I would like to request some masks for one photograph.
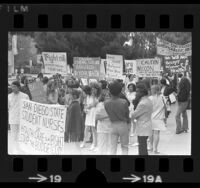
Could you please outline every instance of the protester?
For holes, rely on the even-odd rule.
[[[30,100],[32,100],[32,96],[28,85],[28,81],[26,76],[24,76],[21,78],[21,82],[23,85],[21,88],[21,92],[22,92],[28,95]]]
[[[132,112],[134,108],[133,103],[134,98],[135,100],[136,92],[136,88],[135,84],[131,83],[128,85],[128,93],[127,91],[126,96],[130,103],[129,110],[130,114]],[[131,135],[129,136],[134,136],[135,128],[135,124],[136,123],[132,122],[131,121],[132,127]]]
[[[100,94],[100,86],[96,83],[92,83],[91,86],[91,95],[88,95],[86,100],[85,113],[86,111],[85,126],[84,138],[83,142],[80,147],[84,147],[86,142],[87,134],[88,136],[89,128],[93,129],[92,130],[93,142],[90,148],[90,150],[96,149],[97,144],[96,131],[96,127],[95,129],[96,124],[95,117],[95,112],[96,106],[98,103],[98,98]]]
[[[152,96],[149,97],[151,100],[153,104],[152,121],[152,131],[153,129],[152,135],[150,138],[150,151],[152,151],[155,153],[153,154],[158,154],[158,147],[160,136],[160,131],[165,131],[166,129],[165,122],[166,124],[165,109],[165,102],[162,95],[160,91],[160,89],[159,85],[153,85],[151,88],[151,92]]]
[[[41,81],[42,83],[43,77],[43,73],[39,73],[37,77],[36,81]]]
[[[20,82],[16,81],[13,81],[11,85],[12,91],[13,92],[8,95],[8,106],[9,118],[9,122],[11,130],[11,142],[10,146],[12,147],[11,150],[11,154],[18,154],[19,150],[19,142],[18,144],[19,139],[19,135],[20,117],[20,104],[23,99],[29,100],[29,96],[26,94],[22,92],[20,92]]]
[[[56,88],[56,85],[54,81],[49,81],[47,85],[47,89],[46,98],[48,104],[58,104],[58,92]]]
[[[65,142],[79,142],[83,140],[84,127],[84,123],[81,111],[81,108],[79,103],[80,91],[76,90],[78,89],[73,89],[71,93],[70,93],[72,100],[70,105],[67,111],[66,121],[65,134]]]
[[[97,138],[98,154],[102,155],[106,155],[108,154],[110,145],[109,144],[110,142],[109,138],[110,138],[111,127],[111,123],[108,115],[106,111],[104,106],[104,102],[109,99],[110,99],[110,95],[108,90],[102,93],[99,99],[99,103],[97,104],[96,111],[97,129]]]
[[[42,81],[43,83],[43,87],[45,94],[47,91],[47,84],[49,80],[48,77],[44,77]]]
[[[140,83],[136,85],[136,97],[133,103],[134,105],[134,110],[135,110],[131,115],[132,122],[135,118],[137,120],[136,125],[136,135],[138,136],[139,148],[139,155],[148,155],[147,146],[147,141],[148,137],[152,135],[152,129],[151,114],[152,116],[153,105],[151,101],[148,97],[148,91],[145,85]]]
[[[112,155],[116,155],[117,153],[118,138],[120,138],[122,153],[122,155],[128,155],[129,132],[130,126],[129,110],[127,101],[125,100],[120,98],[119,96],[121,92],[122,88],[120,83],[117,81],[115,81],[109,84],[109,90],[111,95],[111,99],[105,101],[105,109],[108,115],[111,122],[111,129],[110,148],[110,154]]]
[[[189,101],[191,87],[190,82],[187,78],[182,75],[184,74],[179,74],[179,78],[181,78],[178,87],[178,95],[177,93],[178,106],[175,118],[176,118],[176,134],[179,134],[183,132],[188,132],[188,120],[187,113],[188,99]],[[182,124],[181,122],[181,115],[182,113],[183,120]]]

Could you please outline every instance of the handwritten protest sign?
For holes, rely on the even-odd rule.
[[[74,69],[74,74],[76,77],[83,78],[91,78],[98,79],[100,76],[100,63],[101,59],[100,58],[96,58],[80,57],[74,57],[74,65],[73,63]]]
[[[174,55],[178,55],[191,56],[192,52],[191,47],[191,42],[184,45],[178,45],[159,38],[157,38],[157,44],[156,42],[157,48],[157,54],[160,55],[170,56]]]
[[[32,99],[33,101],[41,103],[46,103],[46,94],[43,88],[43,83],[40,81],[34,81],[36,82],[29,83],[28,87],[29,86],[30,93],[31,91]]]
[[[127,75],[128,74],[133,74],[137,75],[137,64],[136,60],[125,60],[125,66]]]
[[[106,69],[106,77],[109,78],[118,79],[119,77],[121,78],[123,74],[123,56],[119,55],[113,55],[107,54],[106,57],[107,64]]]
[[[26,100],[22,100],[20,108],[20,126],[19,139],[20,147],[25,153],[30,154],[38,155],[42,154],[49,155],[58,155],[63,154],[64,146],[64,136],[65,128],[66,112],[66,108],[60,105],[56,105],[42,104]]]
[[[137,61],[137,73],[138,77],[160,77],[160,59],[156,58],[152,59],[139,59],[135,60]]]
[[[187,70],[188,69],[189,61],[187,56],[183,56],[177,55],[175,56],[164,56],[164,61],[165,69],[169,70],[173,73],[179,72],[183,72]]]
[[[45,69],[45,73],[53,74],[57,74],[58,73],[64,75],[66,75],[68,71],[67,70],[67,58],[66,53],[56,52],[57,53],[49,52],[42,52],[42,55],[44,63]]]

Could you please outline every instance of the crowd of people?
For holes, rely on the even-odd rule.
[[[109,82],[105,80],[94,81],[84,85],[81,79],[72,76],[68,77],[63,80],[61,75],[57,74],[50,78],[44,77],[41,72],[35,80],[43,83],[43,88],[46,94],[46,104],[52,104],[65,105],[67,109],[65,131],[65,142],[71,142],[80,143],[80,148],[89,147],[88,149],[100,155],[116,155],[119,142],[121,145],[121,155],[129,155],[129,146],[138,146],[138,155],[146,155],[150,152],[156,154],[160,153],[158,149],[160,136],[160,131],[165,131],[167,126],[167,119],[171,113],[170,105],[176,101],[178,105],[177,112],[175,117],[176,123],[176,134],[180,134],[188,131],[188,122],[186,110],[190,107],[191,95],[191,81],[181,73],[172,75],[168,74],[164,74],[161,79],[157,79],[139,78],[137,81],[134,75],[128,75],[126,80],[117,79]],[[33,100],[31,94],[26,76],[12,82],[9,92],[8,99],[9,123],[11,132],[12,143],[18,142],[19,130],[20,123],[19,116],[20,111],[19,104],[21,99],[26,99]],[[130,144],[130,136],[137,136],[137,141]],[[181,124],[181,113],[183,117],[183,121]],[[16,147],[12,149],[16,152]]]

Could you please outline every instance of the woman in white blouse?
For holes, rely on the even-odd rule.
[[[151,137],[150,138],[150,150],[154,152],[154,154],[158,154],[158,147],[160,136],[160,131],[165,131],[166,129],[166,124],[165,109],[165,105],[166,105],[162,95],[160,91],[160,89],[159,85],[153,85],[151,88],[151,90],[152,96],[148,97],[152,100],[153,105],[152,120],[152,129],[153,133]]]

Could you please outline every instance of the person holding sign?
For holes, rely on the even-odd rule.
[[[49,81],[47,85],[47,103],[50,104],[58,104],[58,92],[56,88],[55,83],[54,81]]]
[[[12,91],[13,92],[8,95],[8,106],[9,118],[9,122],[11,130],[11,143],[10,145],[12,146],[10,155],[11,154],[18,154],[19,150],[19,146],[18,141],[19,136],[20,120],[20,104],[23,99],[29,100],[29,96],[26,94],[22,92],[20,92],[20,82],[16,81],[13,81],[11,85]]]

